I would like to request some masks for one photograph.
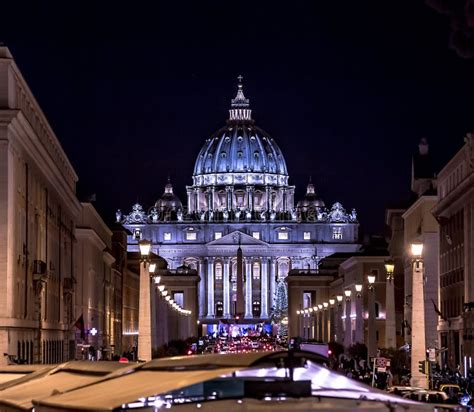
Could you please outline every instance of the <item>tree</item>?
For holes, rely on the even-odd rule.
[[[278,338],[282,340],[288,338],[288,304],[287,289],[284,281],[280,279],[278,282],[276,290],[275,305],[272,309],[272,313],[271,318],[273,324],[277,325],[278,330],[277,334]]]

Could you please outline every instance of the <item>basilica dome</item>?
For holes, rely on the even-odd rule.
[[[251,117],[251,111],[249,107],[249,100],[245,98],[241,84],[239,84],[236,98],[232,99],[227,125],[216,132],[206,141],[199,154],[195,164],[193,176],[194,185],[199,186],[222,184],[261,184],[288,185],[288,174],[286,164],[282,152],[274,140],[264,131],[255,125]]]
[[[162,196],[156,201],[155,206],[158,212],[164,212],[166,211],[171,212],[171,211],[175,212],[182,208],[182,204],[179,198],[173,192],[173,186],[169,180],[165,187],[165,190]]]
[[[312,208],[325,208],[325,202],[317,196],[314,185],[310,182],[307,186],[307,190],[305,195],[302,200],[298,201],[297,208],[302,211],[306,211]]]

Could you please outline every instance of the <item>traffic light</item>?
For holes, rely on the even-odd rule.
[[[418,368],[420,373],[426,374],[428,373],[427,368],[427,362],[425,361],[419,361],[418,364]]]

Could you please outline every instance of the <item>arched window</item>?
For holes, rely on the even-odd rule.
[[[221,301],[216,301],[215,306],[215,311],[216,317],[222,317],[223,315],[223,302]]]
[[[222,280],[223,276],[222,271],[222,264],[219,262],[217,262],[215,266],[215,280]]]
[[[254,262],[253,265],[252,269],[253,277],[254,280],[259,280],[260,278],[260,263],[258,262]]]
[[[255,300],[254,302],[253,300],[252,310],[254,318],[255,317],[259,317],[260,315],[260,301]]]

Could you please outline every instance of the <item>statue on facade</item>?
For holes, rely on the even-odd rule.
[[[229,217],[229,213],[227,209],[224,209],[223,214],[223,218],[226,223]]]
[[[260,218],[262,221],[266,221],[266,211],[264,210],[260,212]]]
[[[251,216],[252,217],[250,209],[246,209],[246,218],[247,220],[251,220]]]
[[[238,220],[240,219],[241,212],[240,208],[237,208],[235,212],[235,219]]]
[[[353,208],[350,215],[350,220],[353,222],[357,222],[357,213],[355,208]]]
[[[209,221],[212,221],[214,216],[214,212],[211,208],[211,210],[209,210],[209,217],[208,215]]]
[[[291,211],[291,219],[292,221],[296,221],[297,219],[297,209],[295,208],[294,207]]]
[[[157,223],[159,217],[157,209],[154,206],[151,210],[150,216],[151,220],[153,223]]]
[[[271,210],[270,213],[270,220],[273,221],[274,221],[276,217],[276,213],[275,210]]]
[[[122,219],[122,213],[120,209],[118,209],[115,214],[116,218],[116,223],[121,223]]]
[[[206,213],[204,210],[201,210],[200,213],[200,219],[201,221],[205,221],[205,217]]]
[[[180,207],[177,212],[177,218],[179,222],[182,222],[183,220],[183,211]]]

